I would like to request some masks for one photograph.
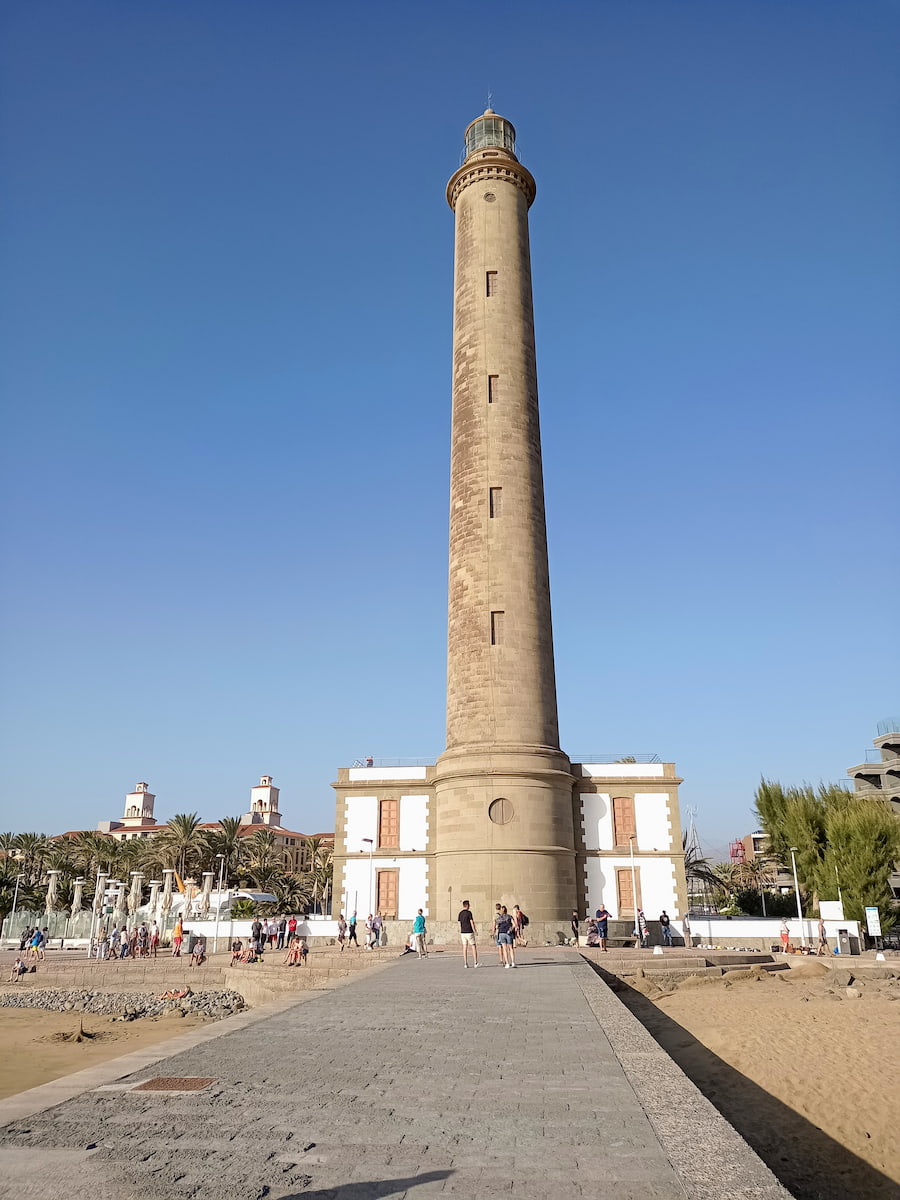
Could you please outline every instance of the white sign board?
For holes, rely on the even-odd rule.
[[[820,915],[823,920],[842,921],[845,919],[842,901],[820,901],[819,904]]]
[[[880,937],[882,933],[878,908],[873,906],[869,907],[865,908],[867,931],[871,936]]]

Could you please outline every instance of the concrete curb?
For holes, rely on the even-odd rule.
[[[611,1046],[689,1200],[778,1200],[790,1200],[790,1194],[748,1144],[698,1089],[598,975],[587,959],[573,968],[573,974]]]

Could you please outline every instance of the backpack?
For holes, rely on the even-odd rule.
[[[521,917],[521,923],[522,927],[528,926],[529,922],[529,918],[523,913]]]

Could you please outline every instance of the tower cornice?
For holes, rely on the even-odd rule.
[[[470,156],[452,176],[447,187],[447,199],[451,209],[455,210],[456,203],[461,192],[471,185],[477,183],[502,182],[512,184],[525,194],[529,208],[533,202],[536,194],[536,183],[531,173],[514,158],[499,151],[483,151],[476,155]]]

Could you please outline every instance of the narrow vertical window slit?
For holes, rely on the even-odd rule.
[[[504,611],[492,611],[490,615],[490,627],[491,645],[496,646],[501,645],[503,640]]]

